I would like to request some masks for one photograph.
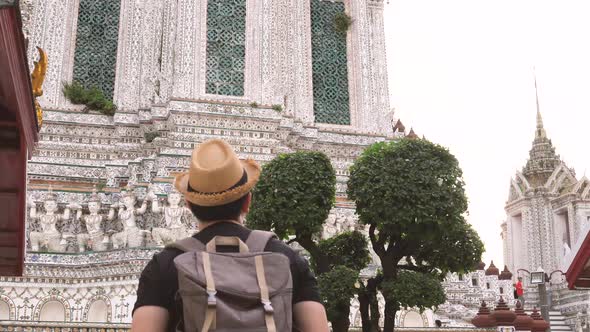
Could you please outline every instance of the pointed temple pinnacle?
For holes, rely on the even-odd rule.
[[[535,138],[546,138],[546,133],[544,129],[543,122],[540,110],[537,82],[536,73],[534,72],[534,77],[535,93],[536,101],[537,117],[536,122],[537,120],[537,127],[535,133]],[[533,70],[534,71],[534,67]]]
[[[547,137],[546,132],[543,125],[543,122],[541,114],[539,110],[537,110],[537,124],[535,134],[535,139],[545,138]]]
[[[534,83],[535,87],[536,105],[537,109],[538,119],[539,121],[540,115],[540,110],[538,94],[537,80],[536,75],[535,69],[533,67],[534,75]]]

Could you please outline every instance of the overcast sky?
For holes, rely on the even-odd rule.
[[[588,143],[590,119],[590,13],[590,1],[586,0],[444,0],[390,0],[385,9],[385,31],[387,40],[391,99],[392,105],[408,129],[412,126],[418,134],[447,147],[459,159],[464,173],[469,201],[469,218],[486,245],[485,262],[493,259],[497,266],[503,262],[500,225],[505,218],[504,206],[508,197],[509,181],[516,171],[524,166],[534,135],[536,107],[532,67],[536,68],[539,91],[540,106],[548,136],[552,139],[557,152],[568,165],[575,168],[579,179],[587,169],[590,176],[590,147]]]

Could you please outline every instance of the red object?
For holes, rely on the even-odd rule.
[[[516,318],[516,314],[509,309],[502,296],[500,299],[496,306],[496,307],[491,315],[495,320],[498,326],[512,326]]]
[[[512,274],[508,269],[506,265],[505,264],[504,270],[500,273],[499,280],[511,280],[512,278]]]
[[[520,281],[518,281],[516,285],[516,289],[517,293],[518,296],[522,296],[524,294],[523,285],[522,287],[522,282]]]
[[[514,326],[517,331],[531,331],[534,320],[523,311],[522,305],[520,301],[517,301],[516,308],[515,307],[516,318],[514,321]]]
[[[490,315],[490,310],[487,306],[485,302],[486,301],[483,301],[480,307],[477,315],[472,319],[471,323],[478,328],[485,328],[496,327],[496,322],[494,318]]]
[[[533,318],[533,322],[531,330],[533,332],[543,332],[547,330],[549,328],[550,324],[543,319],[537,310],[537,308],[535,307],[532,314],[531,313],[531,318]]]
[[[489,267],[485,270],[485,274],[486,276],[490,276],[494,275],[498,276],[500,275],[500,271],[494,264],[492,260],[491,263]]]
[[[0,5],[0,162],[0,276],[21,276],[23,271],[25,247],[26,187],[26,172],[27,160],[38,137],[38,130],[24,38],[22,32],[18,5]]]
[[[590,288],[590,232],[588,232],[585,237],[582,243],[568,269],[566,272],[566,277],[568,284],[569,289],[584,288]]]

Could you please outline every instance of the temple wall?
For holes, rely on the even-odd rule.
[[[205,91],[207,68],[207,2],[148,0],[120,0],[120,11],[114,87],[114,100],[121,112],[135,114],[140,110],[149,109],[154,105],[161,105],[175,99],[204,100],[215,102],[240,102],[246,104],[254,102],[261,105],[281,105],[286,115],[291,116],[306,125],[314,124],[313,97],[310,1],[281,0],[280,6],[267,0],[248,2],[246,10],[244,96],[225,96],[210,94]],[[347,36],[347,42],[351,124],[343,126],[326,124],[321,126],[348,130],[352,129],[367,133],[391,134],[392,115],[389,109],[389,96],[386,63],[385,41],[383,23],[383,0],[346,1],[344,5],[353,22]],[[79,0],[56,1],[28,0],[23,7],[29,25],[26,29],[29,40],[29,56],[31,69],[36,58],[35,46],[42,47],[48,54],[49,66],[40,103],[44,109],[82,109],[70,104],[61,93],[63,82],[71,82],[74,70],[74,55],[76,49]]]

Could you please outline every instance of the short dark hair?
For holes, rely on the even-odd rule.
[[[202,222],[222,220],[237,220],[241,213],[241,208],[249,193],[237,200],[220,206],[201,206],[187,201],[188,205],[194,216]],[[248,179],[247,173],[244,169],[242,176],[238,182],[227,190],[230,190],[242,185],[246,184]],[[189,184],[187,188],[189,192],[196,192]]]
[[[236,220],[240,216],[242,207],[248,195],[248,194],[233,202],[218,206],[202,206],[187,202],[189,208],[197,219],[203,222],[211,221],[224,220]]]

